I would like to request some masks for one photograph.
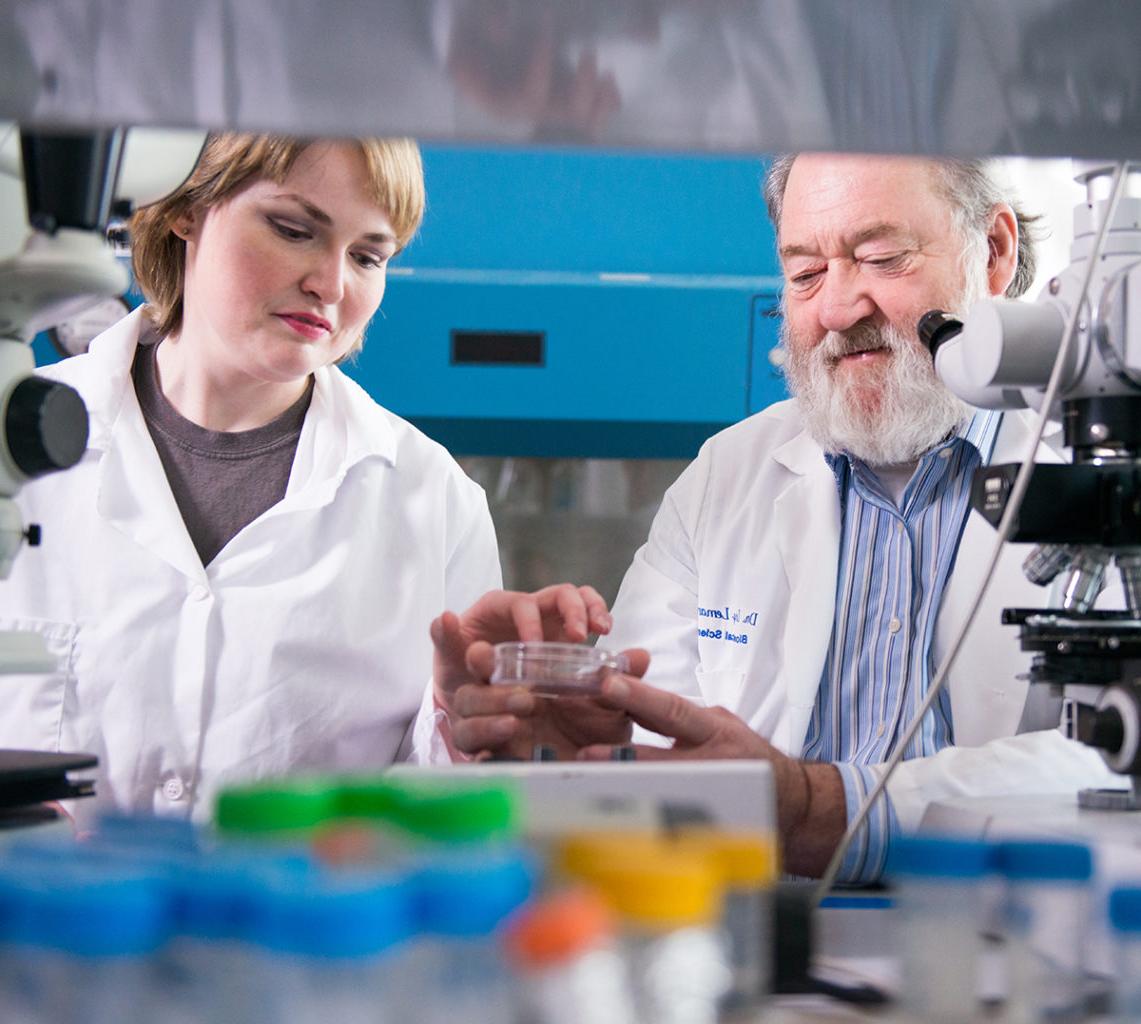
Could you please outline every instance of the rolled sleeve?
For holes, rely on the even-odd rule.
[[[899,833],[899,823],[889,795],[885,791],[876,802],[845,854],[837,878],[838,882],[855,885],[876,881],[882,876],[890,844]],[[872,768],[837,761],[834,765],[839,772],[844,787],[848,825],[850,826],[868,794],[875,786],[878,776]]]
[[[445,736],[448,727],[446,712],[435,703],[433,684],[430,680],[422,696],[420,708],[412,727],[411,748],[408,759],[417,765],[450,765],[454,759]]]

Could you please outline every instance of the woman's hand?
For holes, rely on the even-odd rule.
[[[431,634],[435,648],[434,688],[436,705],[447,713],[448,727],[444,736],[453,752],[463,756],[490,755],[530,759],[535,744],[553,745],[560,758],[574,758],[581,747],[598,743],[622,743],[630,738],[630,724],[624,712],[608,709],[587,698],[550,698],[534,696],[526,687],[489,686],[493,665],[493,644],[512,640],[582,642],[590,633],[607,634],[612,624],[604,599],[592,588],[561,584],[532,593],[497,591],[486,594],[461,616],[447,611],[432,623]],[[631,675],[642,676],[650,660],[644,651],[630,651]]]

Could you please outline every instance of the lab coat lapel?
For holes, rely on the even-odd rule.
[[[313,394],[299,440],[285,496],[281,502],[267,514],[273,516],[323,507],[331,503],[346,475],[355,464],[366,458],[377,457],[395,465],[397,444],[390,415],[375,402],[354,382],[335,367],[323,367],[316,371]]]
[[[205,571],[184,524],[139,406],[130,371],[141,336],[151,330],[143,308],[139,308],[99,337],[86,355],[59,364],[61,377],[80,389],[90,418],[88,449],[99,453],[96,514],[114,528],[191,579],[198,581],[205,579]]]
[[[189,535],[168,482],[165,471],[141,413],[133,387],[128,385],[124,390],[121,407],[110,431],[108,446],[100,462],[97,504],[97,512],[104,520],[143,548],[167,562],[189,579],[205,580],[205,569]]]
[[[803,432],[776,451],[773,457],[796,476],[774,502],[776,542],[789,588],[788,610],[783,639],[783,676],[788,708],[772,739],[783,749],[799,755],[816,698],[832,632],[840,535],[840,511],[836,481],[818,445]]]

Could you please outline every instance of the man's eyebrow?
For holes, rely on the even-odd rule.
[[[885,238],[896,238],[909,243],[915,242],[913,236],[902,224],[888,221],[880,221],[862,228],[846,238],[845,242],[848,248],[853,249],[867,242]],[[779,254],[782,259],[802,256],[811,257],[820,255],[818,247],[791,244],[780,247]]]
[[[816,248],[802,245],[788,245],[780,247],[779,254],[782,259],[787,259],[791,257],[804,256],[815,256],[820,254]]]
[[[853,249],[866,242],[886,238],[897,238],[903,241],[911,242],[915,240],[910,232],[901,224],[887,221],[881,221],[864,228],[852,235],[849,241]]]
[[[320,224],[328,226],[333,224],[333,219],[324,211],[300,195],[289,193],[287,194],[279,194],[276,198],[290,200],[295,202],[304,209],[307,214]],[[379,233],[369,233],[363,236],[363,240],[375,244],[396,244],[397,240],[394,235],[384,232]]]

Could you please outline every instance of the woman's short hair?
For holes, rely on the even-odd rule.
[[[187,180],[170,195],[135,212],[130,223],[133,268],[136,281],[147,301],[152,319],[161,337],[178,332],[182,322],[186,243],[173,230],[178,219],[193,209],[206,209],[221,203],[258,178],[282,183],[301,153],[317,140],[265,134],[223,133],[210,135],[198,161]],[[409,138],[364,138],[356,140],[364,156],[374,199],[391,222],[401,249],[414,237],[422,219],[425,205],[423,173],[418,145]]]

